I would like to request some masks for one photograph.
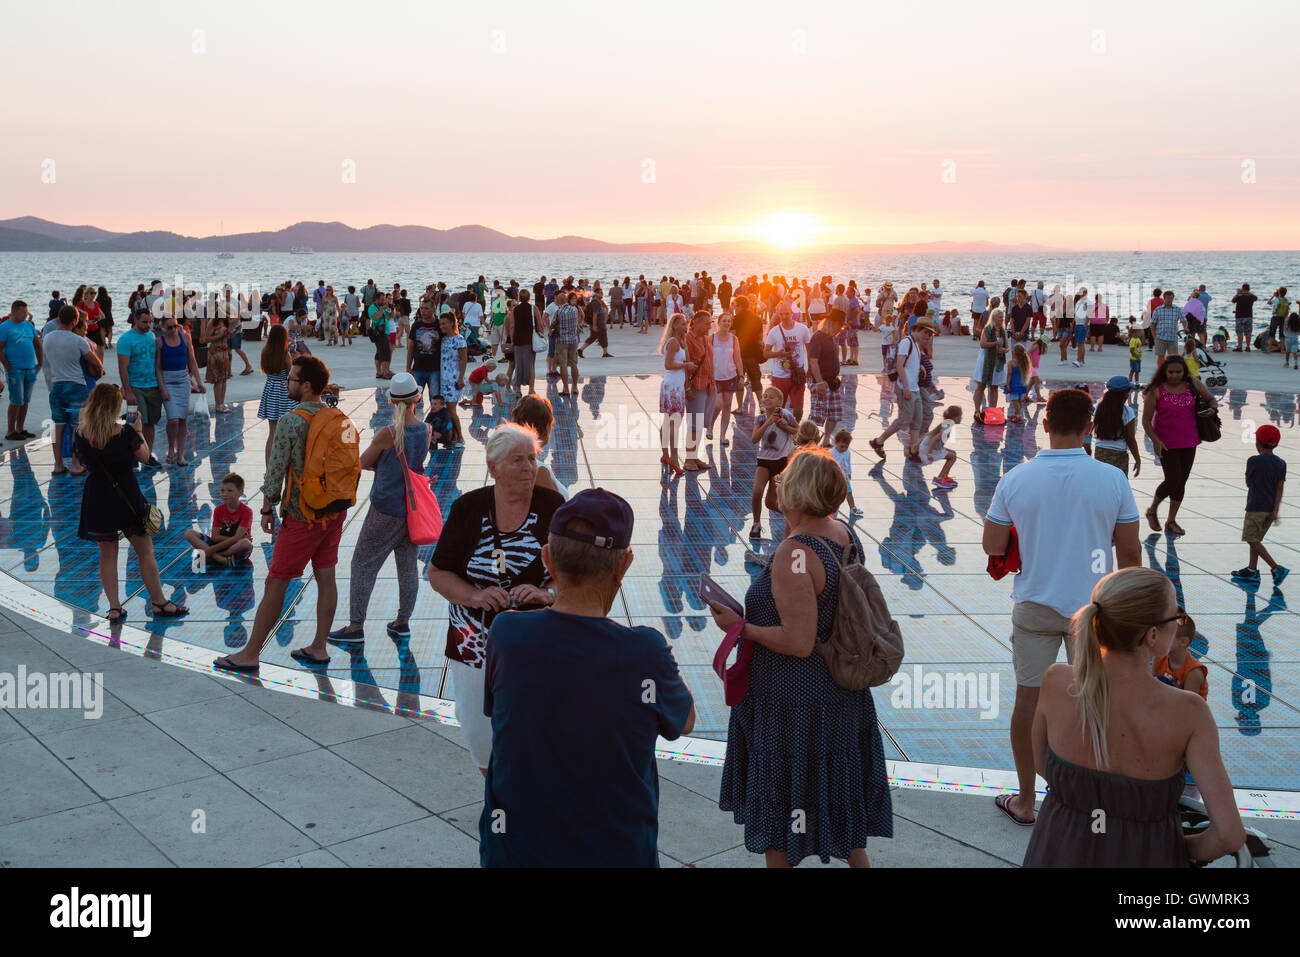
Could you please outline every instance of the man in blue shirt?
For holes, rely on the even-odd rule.
[[[9,390],[8,427],[5,441],[23,441],[36,436],[25,429],[25,420],[33,386],[42,363],[42,346],[33,323],[29,319],[27,303],[16,299],[12,304],[11,311],[0,324],[0,361],[3,365]]]
[[[126,404],[137,406],[141,435],[151,451],[155,433],[155,426],[161,417],[163,409],[161,393],[156,373],[157,338],[152,332],[153,317],[148,310],[138,309],[132,318],[132,328],[118,338],[116,346],[121,387]],[[160,464],[152,452],[145,467],[158,468]]]
[[[486,774],[484,807],[479,823],[481,864],[486,867],[657,867],[658,782],[654,751],[658,736],[671,741],[693,729],[694,704],[665,638],[652,627],[629,628],[606,618],[632,560],[633,509],[624,499],[603,489],[581,491],[554,513],[542,558],[555,583],[555,601],[548,609],[499,613],[490,628],[485,669],[484,713],[492,718],[492,753]]]

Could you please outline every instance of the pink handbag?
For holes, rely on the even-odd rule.
[[[746,622],[742,619],[734,623],[727,631],[714,656],[713,669],[723,681],[725,704],[734,707],[744,699],[748,691],[750,666],[754,645],[753,641],[744,641],[741,637]],[[728,668],[726,662],[732,650],[739,641],[740,645],[735,664]]]
[[[429,477],[409,470],[404,454],[399,454],[399,460],[406,479],[407,527],[409,540],[417,546],[437,543],[443,527],[443,519],[438,501],[430,486]]]

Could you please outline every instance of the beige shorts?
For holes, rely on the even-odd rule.
[[[1177,340],[1154,339],[1155,340],[1155,355],[1158,357],[1169,355],[1181,355],[1183,349]]]
[[[1246,512],[1243,524],[1242,541],[1246,543],[1253,543],[1257,544],[1262,542],[1270,525],[1271,512]]]
[[[576,366],[578,359],[577,355],[578,345],[575,343],[557,343],[555,349],[555,355],[554,357],[556,365]]]
[[[1070,637],[1071,619],[1061,615],[1053,608],[1033,602],[1017,602],[1013,607],[1011,637],[1014,669],[1018,686],[1040,687],[1046,669],[1057,661],[1061,643],[1065,643],[1068,662],[1073,662],[1073,649]]]

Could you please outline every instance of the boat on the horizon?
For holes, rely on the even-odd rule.
[[[231,252],[222,252],[217,255],[217,259],[233,259],[235,255]]]
[[[313,254],[313,249],[310,247],[303,247],[295,246],[290,249],[290,254],[301,255],[306,255]]]

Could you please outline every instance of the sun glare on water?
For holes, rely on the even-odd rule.
[[[775,246],[783,248],[794,248],[806,245],[815,233],[820,231],[819,225],[813,217],[803,213],[783,212],[768,216],[753,227],[755,237]]]

